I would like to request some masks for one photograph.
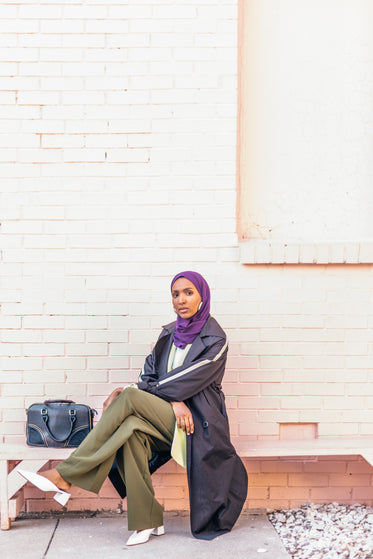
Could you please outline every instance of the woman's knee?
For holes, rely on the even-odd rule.
[[[126,405],[131,414],[148,417],[154,415],[154,413],[161,413],[169,407],[173,416],[172,406],[167,402],[147,392],[131,386],[123,391]]]
[[[130,386],[123,390],[121,397],[122,396],[126,403],[130,408],[131,410],[135,410],[137,405],[141,402],[143,401],[143,392],[137,388],[135,387]]]
[[[125,388],[123,392],[125,397],[129,399],[129,400],[133,400],[136,399],[139,389],[133,386],[127,386],[129,387]]]

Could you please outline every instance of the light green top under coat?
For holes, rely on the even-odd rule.
[[[186,468],[187,463],[186,452],[186,433],[175,424],[175,430],[171,450],[171,455],[176,462],[183,467]],[[167,372],[168,372],[182,365],[191,346],[189,343],[184,349],[179,348],[172,344],[168,360]]]

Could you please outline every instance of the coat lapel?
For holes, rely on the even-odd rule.
[[[167,371],[167,367],[169,354],[172,345],[176,324],[175,322],[174,322],[164,326],[164,334],[158,341],[155,347],[155,365],[158,372]],[[220,335],[213,330],[213,319],[210,317],[202,329],[200,333],[193,342],[190,349],[185,358],[184,364],[189,364],[196,360],[209,344],[209,336],[211,335],[215,336]]]
[[[200,335],[198,335],[193,342],[188,353],[187,354],[185,358],[184,364],[188,364],[192,362],[204,351],[206,346],[205,345]]]
[[[189,351],[185,359],[184,363],[188,364],[195,360],[205,349],[209,344],[209,336],[215,334],[212,330],[213,319],[210,317],[206,323],[203,327],[201,331],[193,342]]]

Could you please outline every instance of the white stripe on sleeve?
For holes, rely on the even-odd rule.
[[[223,347],[213,359],[207,359],[195,364],[180,372],[176,374],[164,379],[158,382],[158,386],[160,386],[171,381],[173,381],[211,362],[214,362],[218,360],[224,352],[228,345],[228,341],[227,339]]]

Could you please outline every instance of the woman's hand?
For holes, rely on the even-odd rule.
[[[180,428],[188,435],[193,434],[194,432],[194,427],[193,418],[191,413],[188,407],[182,402],[171,402],[176,419],[177,425]]]
[[[121,394],[124,389],[123,387],[119,388],[116,388],[108,397],[104,402],[103,405],[103,413],[111,403]]]

